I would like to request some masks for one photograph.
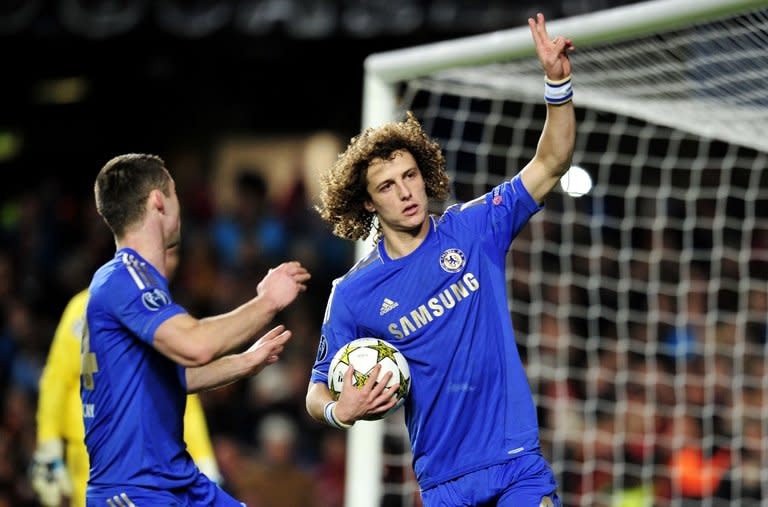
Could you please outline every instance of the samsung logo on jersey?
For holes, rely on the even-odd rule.
[[[415,309],[401,316],[398,321],[389,324],[388,330],[394,338],[402,338],[407,336],[431,322],[436,318],[443,316],[447,311],[479,289],[480,285],[474,274],[468,272],[463,275],[461,280],[451,285]]]

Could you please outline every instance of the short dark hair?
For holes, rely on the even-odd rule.
[[[170,176],[162,159],[157,155],[131,153],[117,156],[108,161],[98,173],[94,186],[94,192],[97,211],[117,238],[122,238],[128,226],[140,221],[144,215],[147,198],[152,190],[157,189],[170,196]]]

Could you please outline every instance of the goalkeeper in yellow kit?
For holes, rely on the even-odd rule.
[[[66,496],[71,498],[69,505],[73,507],[85,507],[85,490],[89,472],[89,461],[84,440],[84,430],[82,406],[80,395],[81,334],[88,294],[87,288],[74,296],[67,305],[56,330],[40,381],[37,411],[37,446],[31,471],[31,482],[41,504],[45,506],[61,506]],[[202,472],[215,482],[220,482],[221,478],[210,441],[207,425],[199,398],[194,394],[188,396],[184,418],[184,438],[190,454]],[[171,274],[178,261],[177,247],[168,251],[168,270]]]

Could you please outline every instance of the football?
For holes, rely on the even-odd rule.
[[[388,416],[402,406],[410,389],[411,379],[409,366],[405,358],[399,350],[389,342],[376,338],[366,338],[355,339],[339,349],[330,362],[328,385],[333,399],[337,401],[344,386],[344,377],[347,370],[351,365],[354,369],[353,380],[353,387],[361,388],[368,380],[371,372],[377,363],[382,365],[379,376],[376,381],[380,380],[388,371],[394,372],[388,383],[387,388],[399,383],[399,387],[394,394],[398,400],[395,406],[380,416],[383,418]]]

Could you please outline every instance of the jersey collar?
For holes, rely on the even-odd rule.
[[[431,227],[428,228],[427,234],[421,244],[412,252],[405,256],[393,260],[388,254],[384,245],[384,241],[383,236],[378,242],[376,246],[380,259],[385,263],[403,261],[413,256],[423,249],[428,240],[432,237],[437,226],[437,224],[434,216],[430,214]]]

